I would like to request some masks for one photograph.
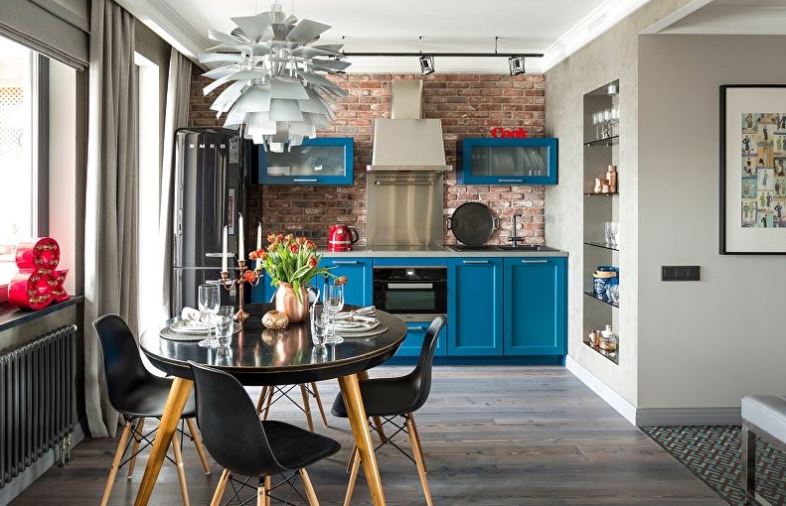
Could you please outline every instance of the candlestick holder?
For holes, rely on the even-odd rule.
[[[238,310],[235,315],[236,319],[241,322],[247,319],[250,315],[245,311],[244,307],[245,285],[247,283],[253,287],[258,285],[260,279],[256,271],[248,269],[246,259],[238,259],[237,263],[239,273],[236,279],[230,279],[229,272],[225,271],[221,272],[221,284],[226,291],[231,291],[233,285],[237,285],[237,290]]]

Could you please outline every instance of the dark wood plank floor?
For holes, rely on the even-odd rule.
[[[724,505],[714,493],[641,432],[629,424],[563,368],[489,367],[440,367],[436,369],[431,399],[418,414],[418,426],[424,446],[435,505],[590,505],[594,504],[655,505]],[[115,444],[113,440],[88,440],[73,451],[73,462],[63,468],[53,468],[11,504],[15,506],[81,505],[98,504]],[[352,446],[347,421],[329,418],[329,430],[317,422],[317,430],[342,442],[340,454],[309,469],[322,505],[341,505],[347,476],[344,468]],[[378,455],[389,505],[423,504],[415,467],[393,449],[382,449]],[[191,505],[207,505],[221,471],[214,463],[212,477],[202,475],[194,448],[188,443],[185,450]],[[165,465],[150,504],[171,506],[181,504],[176,474],[172,465]],[[131,505],[145,464],[142,459],[133,480],[127,482],[122,471],[115,485],[110,505]],[[282,404],[274,407],[273,416],[304,426],[303,416],[296,408]],[[319,385],[327,411],[338,390],[335,381]],[[368,494],[361,477],[352,504],[369,504]],[[405,369],[391,367],[375,370],[371,377],[401,374]]]

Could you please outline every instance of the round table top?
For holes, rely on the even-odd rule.
[[[210,348],[200,347],[197,341],[178,341],[166,339],[160,336],[160,332],[147,331],[140,338],[140,348],[156,367],[171,375],[191,379],[189,361],[210,366],[230,373],[246,385],[281,385],[303,383],[335,378],[363,371],[380,364],[392,357],[406,336],[407,328],[403,321],[388,313],[377,310],[377,316],[381,325],[387,328],[385,332],[369,338],[346,338],[340,345],[328,345],[322,351],[315,350],[311,339],[309,322],[291,324],[285,329],[276,331],[263,328],[260,317],[266,312],[274,308],[274,304],[249,304],[245,308],[251,316],[243,322],[241,330],[234,334],[231,345],[225,348]],[[346,310],[355,308],[347,305]]]

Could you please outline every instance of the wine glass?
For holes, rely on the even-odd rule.
[[[328,334],[328,313],[324,305],[318,304],[315,303],[311,308],[310,313],[311,334],[313,344],[315,348],[324,349]]]
[[[336,334],[335,316],[343,309],[344,303],[344,286],[336,284],[326,284],[323,296],[323,305],[329,316],[329,334],[326,341],[327,344],[339,344],[343,342],[343,338]]]
[[[231,306],[221,306],[215,316],[215,332],[219,347],[226,347],[231,344],[234,330],[234,308]]]
[[[220,285],[204,283],[198,287],[198,303],[200,312],[203,320],[207,320],[212,325],[214,317],[218,312],[220,307]],[[214,347],[218,345],[218,340],[212,331],[207,337],[198,343],[200,347]]]

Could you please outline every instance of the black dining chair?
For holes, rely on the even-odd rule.
[[[431,492],[426,475],[427,471],[421,444],[413,413],[424,405],[430,394],[433,358],[439,334],[446,322],[445,316],[437,316],[431,323],[425,335],[417,364],[414,370],[405,376],[393,378],[367,379],[360,382],[360,389],[367,417],[380,417],[384,420],[381,425],[391,424],[395,430],[389,437],[382,432],[380,425],[375,427],[382,441],[375,450],[389,443],[416,464],[426,503],[432,506]],[[350,461],[350,477],[344,503],[345,506],[350,503],[361,461],[359,450],[355,446]],[[391,440],[399,432],[407,433],[412,452],[412,456]],[[342,396],[338,394],[332,407],[332,415],[346,419],[347,414]],[[403,425],[398,422],[397,417],[403,418]]]
[[[339,452],[340,444],[334,440],[283,422],[273,421],[260,421],[253,403],[240,383],[228,373],[190,362],[195,384],[197,407],[197,422],[204,435],[204,442],[211,455],[224,469],[211,502],[211,506],[218,505],[230,480],[243,486],[257,488],[257,506],[269,506],[273,489],[288,483],[290,487],[286,497],[293,491],[300,495],[295,486],[298,475],[302,479],[308,502],[312,506],[318,506],[317,497],[305,467]],[[258,479],[258,486],[254,487],[246,481],[235,479],[234,474]],[[276,485],[272,484],[272,475],[284,475],[284,479]],[[240,501],[237,488],[234,495]]]
[[[156,428],[145,434],[144,425],[147,418],[161,419],[173,379],[154,376],[144,366],[133,334],[123,319],[114,313],[100,317],[93,322],[103,354],[104,370],[110,404],[126,420],[119,440],[100,504],[105,506],[108,502],[118,470],[128,463],[128,480],[132,478],[137,455],[151,445]],[[181,439],[185,435],[182,425],[186,423],[202,464],[205,474],[211,474],[207,456],[194,420],[196,415],[194,397],[190,396],[183,412],[178,437],[173,437],[174,460],[167,458],[176,465],[184,505],[188,506],[189,502],[181,449]],[[128,459],[122,460],[130,445],[131,450]]]
[[[272,405],[281,400],[287,399],[304,413],[309,430],[313,432],[314,428],[309,398],[313,396],[325,427],[329,427],[317,385],[314,381],[308,384],[273,386],[267,386],[263,387],[257,402],[256,408],[259,415],[265,420],[267,419]],[[311,305],[319,299],[319,291],[310,286],[307,288],[309,299],[308,304]],[[303,407],[289,394],[296,387],[300,388]],[[276,298],[274,294],[271,298],[271,303]]]

